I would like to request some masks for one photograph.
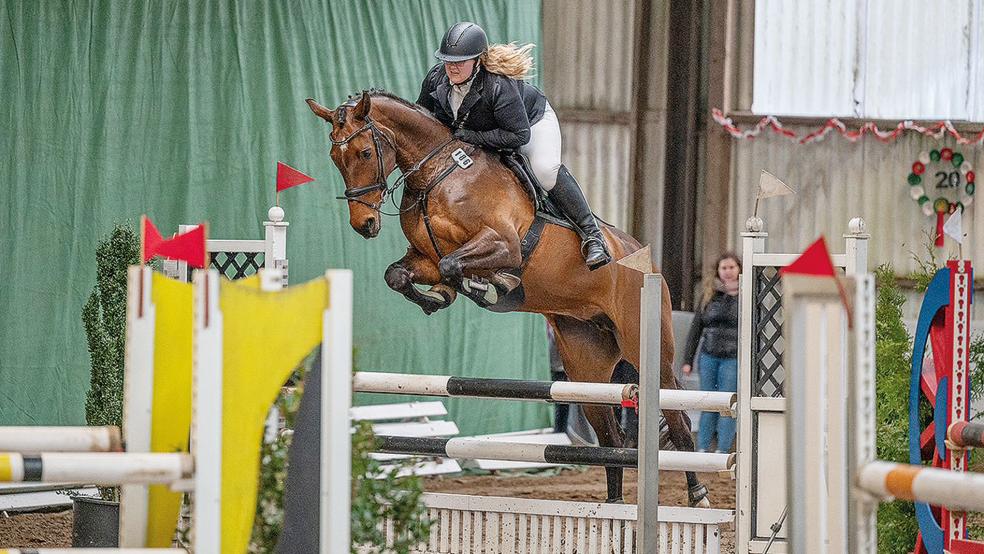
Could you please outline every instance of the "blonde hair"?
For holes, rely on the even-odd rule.
[[[712,270],[704,277],[702,285],[702,291],[700,303],[700,308],[705,307],[712,298],[717,290],[717,284],[719,281],[719,270],[721,262],[729,259],[734,261],[741,272],[742,268],[742,263],[740,257],[735,253],[731,251],[726,251],[720,255],[714,263]]]
[[[480,58],[483,67],[490,72],[500,74],[515,79],[524,80],[532,77],[534,66],[532,51],[535,45],[531,43],[518,47],[514,41],[507,44],[492,44]]]

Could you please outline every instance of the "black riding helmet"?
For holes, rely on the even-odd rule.
[[[435,57],[444,62],[458,62],[476,58],[485,52],[489,46],[485,31],[479,25],[469,22],[458,22],[447,31],[442,39],[440,47],[435,53]]]

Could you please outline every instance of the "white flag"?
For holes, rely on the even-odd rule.
[[[769,172],[763,170],[761,174],[758,193],[756,198],[765,198],[792,194],[795,192],[791,188]]]
[[[962,210],[958,208],[946,221],[944,224],[943,229],[944,234],[948,235],[956,241],[962,244],[963,235],[962,230],[962,216],[961,218]]]

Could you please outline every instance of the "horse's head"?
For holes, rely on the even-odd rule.
[[[350,213],[350,224],[359,234],[368,239],[378,235],[381,223],[380,209],[388,194],[386,178],[396,167],[395,146],[392,140],[370,116],[371,99],[368,92],[364,92],[359,100],[345,103],[332,111],[310,98],[306,101],[313,112],[331,125],[330,138],[332,145],[330,152],[331,158],[343,177],[345,186],[344,196],[339,198],[347,200]]]

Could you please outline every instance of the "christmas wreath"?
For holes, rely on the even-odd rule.
[[[910,195],[921,208],[924,215],[929,216],[936,215],[936,247],[943,247],[943,230],[944,216],[963,209],[972,203],[976,187],[975,182],[976,177],[972,165],[960,152],[956,152],[949,148],[922,152],[912,165],[908,180],[910,187]],[[934,187],[938,194],[934,200],[930,198],[923,180],[929,180],[928,186]],[[957,189],[959,200],[951,200],[942,193]]]

